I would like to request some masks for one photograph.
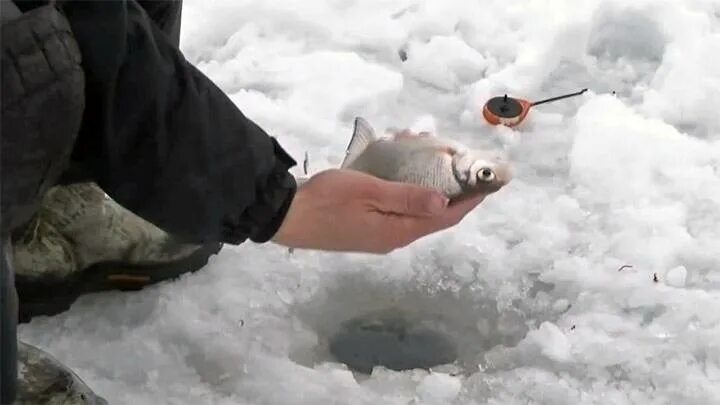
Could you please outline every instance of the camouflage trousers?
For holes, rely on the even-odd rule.
[[[108,405],[107,400],[97,394],[76,374],[48,353],[24,342],[18,342],[19,381],[17,397],[12,405]]]

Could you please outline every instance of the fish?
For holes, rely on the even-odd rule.
[[[472,149],[457,141],[426,132],[414,133],[408,130],[392,133],[388,136],[379,136],[366,119],[362,117],[355,117],[353,132],[340,168],[358,171],[389,181],[409,183],[438,190],[451,200],[460,198],[470,194],[491,194],[498,191],[510,182],[513,176],[510,164],[499,157],[484,150]]]
[[[414,133],[408,130],[394,131],[388,136],[379,136],[367,120],[362,117],[355,117],[353,131],[342,162],[339,169],[359,171],[388,181],[409,183],[434,189],[442,193],[451,201],[458,200],[470,195],[483,194],[487,195],[497,192],[511,181],[513,177],[510,164],[502,159],[483,150],[473,149],[449,138],[436,136],[428,132]],[[309,172],[309,157],[306,151],[303,164],[304,174],[296,176],[296,182],[299,188],[313,176]],[[288,251],[292,256],[294,249],[289,247]]]

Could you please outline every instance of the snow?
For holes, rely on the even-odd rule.
[[[687,275],[687,269],[683,266],[677,266],[677,267],[670,269],[666,274],[665,278],[666,284],[671,286],[681,288],[686,285]]]
[[[188,58],[217,82],[247,115],[276,137],[300,163],[308,150],[312,171],[339,165],[356,114],[364,116],[378,129],[396,127],[430,128],[472,146],[504,151],[515,165],[515,180],[456,226],[387,256],[296,251],[293,256],[274,245],[227,246],[203,271],[138,292],[95,294],[81,298],[68,312],[20,327],[22,338],[45,349],[74,369],[94,390],[114,404],[651,404],[720,404],[720,132],[720,3],[712,0],[606,0],[521,2],[444,0],[184,1],[182,47]],[[342,323],[359,315],[395,308],[442,331],[457,348],[457,364],[425,371],[376,368],[371,376],[356,375],[329,356],[327,344]],[[478,111],[487,98],[506,93],[535,100],[587,88],[584,95],[535,108],[519,130],[485,125]]]
[[[433,373],[423,378],[418,385],[417,390],[418,395],[424,403],[435,404],[447,404],[456,398],[461,388],[461,384],[458,378],[440,373]]]

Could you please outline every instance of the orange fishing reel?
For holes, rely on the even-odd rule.
[[[525,120],[532,107],[543,104],[583,94],[588,89],[584,89],[578,92],[555,97],[533,102],[524,99],[509,97],[507,95],[494,97],[487,101],[483,107],[482,114],[486,121],[492,125],[504,125],[508,127],[516,127]]]

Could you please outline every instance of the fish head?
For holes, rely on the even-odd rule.
[[[459,151],[453,155],[452,165],[455,176],[465,190],[476,192],[483,192],[488,194],[496,192],[509,183],[512,179],[512,173],[509,164],[498,157],[490,157],[490,155],[476,151]]]

